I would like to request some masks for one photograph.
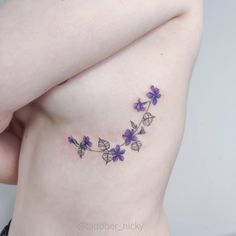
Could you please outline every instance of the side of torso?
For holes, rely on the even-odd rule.
[[[143,231],[122,231],[123,235],[152,235],[150,229],[156,232],[163,230],[155,222],[161,221],[163,216],[163,210],[162,206],[164,194],[172,168],[174,164],[183,133],[187,90],[197,47],[197,40],[191,29],[191,21],[176,18],[148,34],[120,52],[55,88],[30,105],[31,112],[22,144],[19,171],[19,182],[12,234],[20,231],[23,235],[113,235],[111,231],[101,231],[81,230],[80,223],[113,225],[134,224],[143,225]],[[77,153],[77,149],[73,145],[69,144],[67,138],[72,135],[79,140],[86,134],[96,147],[99,138],[108,139],[112,147],[122,142],[122,135],[126,129],[130,127],[130,121],[139,122],[143,113],[133,110],[133,104],[138,98],[145,99],[151,85],[157,86],[160,90],[161,96],[157,105],[150,107],[150,113],[155,116],[151,125],[145,128],[146,133],[140,138],[142,146],[139,152],[133,151],[127,146],[124,161],[111,162],[106,165],[100,153],[87,152],[81,159]],[[41,231],[37,233],[30,234],[30,229],[37,225]],[[22,228],[26,223],[30,227],[26,229]],[[48,227],[50,232],[46,231]]]

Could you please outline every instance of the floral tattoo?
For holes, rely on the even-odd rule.
[[[133,107],[137,112],[143,112],[142,118],[138,124],[130,120],[130,128],[126,129],[122,136],[123,140],[124,140],[122,144],[118,144],[111,148],[110,142],[106,140],[99,137],[98,142],[97,149],[93,149],[93,144],[90,140],[89,136],[84,136],[80,142],[73,137],[72,136],[68,137],[68,142],[76,147],[78,154],[81,158],[84,156],[87,151],[101,153],[101,156],[107,165],[109,162],[124,161],[124,155],[126,151],[125,147],[130,145],[131,150],[139,152],[143,143],[138,138],[146,133],[145,127],[147,127],[151,125],[155,117],[149,111],[151,105],[157,105],[158,101],[161,97],[160,90],[152,85],[149,92],[146,94],[147,100],[143,101],[139,98]]]

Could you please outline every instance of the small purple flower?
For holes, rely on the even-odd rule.
[[[88,136],[84,136],[83,139],[80,144],[81,149],[84,149],[85,150],[92,146],[92,142],[91,142],[89,137]]]
[[[150,89],[152,90],[145,95],[150,99],[151,99],[152,104],[155,105],[156,105],[158,100],[161,96],[159,88],[157,88],[152,85],[150,88],[152,88]]]
[[[71,136],[68,137],[68,142],[71,144],[75,144],[76,145],[77,144],[77,140]]]
[[[137,141],[137,137],[135,136],[135,132],[137,132],[133,129],[129,130],[131,129],[127,129],[123,135],[121,136],[123,137],[125,141],[125,145],[127,146],[128,145],[133,141]]]
[[[111,150],[112,159],[114,162],[118,160],[122,161],[124,160],[124,156],[123,155],[125,152],[124,148],[123,150],[121,150],[119,145],[116,145],[116,147],[112,149]]]
[[[141,102],[141,101],[139,98],[138,100],[135,104],[134,102],[134,110],[135,108],[138,112],[142,111],[145,111],[145,104],[148,102]]]
[[[138,134],[145,134],[146,133],[144,127],[141,127],[141,128]]]

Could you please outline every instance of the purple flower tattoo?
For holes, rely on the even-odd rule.
[[[89,137],[88,136],[84,136],[83,139],[80,144],[81,149],[84,149],[85,150],[91,147],[92,146],[92,142],[91,142]]]
[[[114,162],[118,160],[123,161],[124,159],[124,158],[123,154],[125,153],[125,149],[121,150],[120,145],[116,145],[116,147],[111,149],[112,160],[114,161]]]
[[[145,111],[145,106],[147,102],[141,102],[141,101],[139,98],[138,100],[134,105],[134,110],[135,108],[138,112],[142,111]]]
[[[111,161],[115,162],[119,160],[122,161],[124,160],[124,155],[127,149],[121,149],[122,146],[129,146],[132,151],[139,152],[142,146],[142,142],[140,141],[138,137],[142,137],[146,132],[146,128],[151,125],[155,117],[155,116],[150,113],[150,109],[151,105],[156,105],[161,96],[159,88],[153,86],[150,86],[150,91],[145,95],[150,99],[142,102],[139,98],[136,103],[134,103],[133,107],[136,111],[140,112],[144,112],[140,121],[137,123],[133,121],[130,121],[130,128],[126,129],[122,136],[123,140],[123,144],[117,144],[114,148],[110,148],[111,146],[110,142],[106,140],[99,137],[97,146],[97,150],[92,148],[93,144],[90,140],[89,136],[83,136],[81,142],[77,141],[74,137],[70,136],[68,138],[68,142],[74,145],[77,149],[78,155],[82,158],[86,152],[90,152],[101,153],[101,156],[107,165]]]
[[[142,126],[138,134],[145,134],[145,130]]]
[[[68,141],[71,145],[72,144],[76,145],[77,144],[77,140],[71,136],[68,137]]]
[[[150,88],[151,88],[151,91],[146,94],[149,99],[151,99],[152,104],[155,105],[157,104],[158,98],[159,100],[161,96],[159,88],[157,88],[152,85]]]
[[[123,135],[121,136],[123,137],[125,141],[125,145],[127,146],[128,145],[133,141],[137,141],[137,137],[135,135],[136,131],[133,129],[127,129]]]

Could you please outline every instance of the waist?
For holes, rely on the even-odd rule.
[[[67,138],[70,133],[72,128],[68,125],[64,124],[60,126],[53,125],[43,118],[31,123],[26,130],[22,145],[19,168],[19,179],[16,204],[12,227],[17,229],[21,224],[26,225],[32,224],[35,228],[50,228],[54,226],[56,233],[49,234],[43,231],[40,235],[69,235],[89,235],[93,235],[94,231],[93,227],[103,228],[115,227],[112,232],[110,228],[105,235],[116,235],[115,230],[123,231],[125,235],[136,235],[134,230],[128,231],[125,227],[129,228],[135,227],[138,231],[138,225],[148,224],[146,230],[156,230],[157,224],[162,213],[162,203],[164,192],[168,179],[168,170],[166,167],[168,160],[164,161],[163,157],[164,153],[157,158],[158,154],[155,149],[152,149],[155,145],[150,144],[150,140],[146,140],[147,144],[143,144],[148,148],[144,151],[145,157],[141,152],[133,154],[131,151],[124,162],[116,163],[108,166],[98,157],[97,153],[89,153],[81,159],[71,145],[67,142]],[[104,235],[104,230],[96,231]],[[115,139],[115,135],[109,138]],[[148,161],[144,159],[148,157]],[[151,222],[155,219],[155,223]]]
[[[56,218],[53,219],[44,214],[44,221],[38,217],[35,212],[31,212],[30,218],[27,213],[22,213],[20,217],[15,215],[12,221],[9,232],[5,235],[14,236],[37,236],[41,235],[48,236],[64,236],[68,235],[75,236],[101,236],[114,236],[118,235],[131,236],[138,236],[136,235],[144,236],[148,235],[159,236],[170,236],[166,220],[164,214],[153,216],[144,222],[139,222],[131,219],[128,221],[113,221],[111,220],[107,222],[103,220],[98,221],[94,222],[90,220],[86,221],[80,221],[73,225],[69,220],[63,223],[56,222]]]

